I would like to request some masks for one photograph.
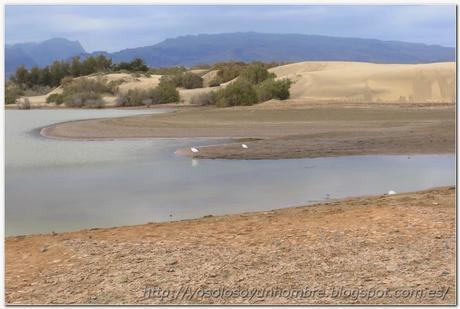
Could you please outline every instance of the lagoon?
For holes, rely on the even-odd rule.
[[[114,109],[92,110],[51,109],[49,110],[5,110],[6,126],[6,164],[5,168],[6,196],[6,235],[58,232],[97,227],[107,227],[196,218],[208,215],[218,215],[267,210],[301,205],[338,198],[386,193],[390,190],[405,192],[455,184],[455,155],[410,155],[400,156],[379,155],[279,160],[197,160],[175,155],[175,149],[217,142],[204,139],[130,139],[96,141],[52,139],[39,136],[39,128],[59,122],[94,118],[115,117],[167,111],[156,109]]]

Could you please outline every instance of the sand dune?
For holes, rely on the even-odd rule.
[[[209,83],[217,77],[218,70],[213,70],[208,72],[202,76],[203,80],[203,84],[206,86],[209,86]]]
[[[358,62],[301,62],[273,68],[269,70],[276,74],[278,78],[289,78],[295,82],[291,87],[291,98],[312,101],[380,102],[455,102],[455,62],[410,65],[404,64],[378,64]]]
[[[404,64],[379,64],[359,62],[300,62],[273,68],[269,70],[276,74],[278,78],[289,78],[295,82],[291,87],[291,99],[306,101],[379,102],[405,102],[426,103],[447,102],[452,104],[455,100],[455,63],[439,63],[410,65]],[[161,75],[144,76],[136,78],[128,74],[107,74],[108,80],[122,79],[126,81],[118,87],[122,93],[134,88],[145,89],[158,86]],[[197,89],[179,89],[182,103],[188,103],[193,95],[218,89],[219,87],[206,87]],[[216,76],[217,71],[213,70],[203,75],[204,85],[208,86],[209,82]],[[220,86],[224,87],[229,83],[225,83]]]
[[[379,64],[359,62],[300,62],[272,68],[270,71],[276,74],[277,78],[288,78],[295,82],[290,88],[291,96],[291,101],[302,102],[334,102],[397,103],[455,103],[455,62],[423,64]],[[118,89],[122,94],[131,89],[147,89],[156,87],[159,83],[161,75],[143,76],[136,77],[132,74],[122,73],[112,73],[103,76],[109,81],[123,80]],[[192,96],[218,89],[227,85],[232,81],[223,84],[219,87],[208,87],[210,81],[215,78],[217,71],[213,70],[203,75],[205,88],[191,89],[178,89],[181,97],[181,103],[189,103]],[[46,98],[49,94],[62,92],[62,88],[58,87],[50,93],[42,96],[28,97],[34,106],[46,105]],[[114,105],[114,97],[103,97],[108,106]]]

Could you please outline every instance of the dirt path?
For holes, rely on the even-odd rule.
[[[455,149],[455,112],[454,105],[421,107],[395,106],[382,105],[378,106],[339,106],[335,105],[317,106],[303,106],[303,108],[271,107],[268,103],[260,106],[221,109],[213,108],[200,108],[181,110],[172,113],[109,119],[81,121],[59,124],[43,129],[42,134],[53,137],[84,139],[140,138],[153,137],[229,137],[237,139],[234,144],[214,145],[199,148],[199,153],[193,153],[188,149],[178,150],[181,154],[202,158],[247,159],[270,159],[373,154],[410,154],[453,153]],[[245,141],[247,149],[241,148],[241,140]]]
[[[455,189],[451,187],[390,196],[365,197],[331,202],[314,206],[293,208],[264,212],[206,218],[166,223],[79,231],[70,233],[8,237],[5,244],[6,268],[6,302],[10,304],[84,304],[89,303],[112,304],[187,303],[323,303],[448,304],[455,304]],[[203,296],[207,289],[241,291],[264,288],[274,292],[252,298],[243,296],[211,297]],[[346,297],[348,290],[368,291],[365,297]],[[292,292],[306,287],[326,292],[313,294]],[[384,297],[369,297],[370,291],[387,291]],[[288,296],[278,296],[276,289],[288,289]],[[333,288],[342,290],[342,295],[333,297]]]

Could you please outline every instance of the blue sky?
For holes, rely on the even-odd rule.
[[[189,34],[234,32],[239,31],[252,31],[270,33],[295,33],[382,39],[455,46],[455,5],[422,5],[388,6],[368,5],[342,6],[336,5],[272,6],[245,6],[241,5],[229,6],[133,6],[49,5],[43,6],[21,5],[8,5],[5,10],[6,21],[5,40],[7,44],[21,42],[40,41],[54,37],[62,37],[79,41],[87,51],[103,50],[108,51],[115,51],[127,48],[152,45],[168,38]]]

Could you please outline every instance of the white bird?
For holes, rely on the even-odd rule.
[[[240,145],[243,147],[241,148],[248,149],[248,146],[245,144]]]
[[[389,192],[388,190],[388,195],[392,195],[396,194],[396,192],[392,190],[390,190]]]
[[[196,148],[192,147],[189,149],[194,153],[196,153],[200,151]]]

